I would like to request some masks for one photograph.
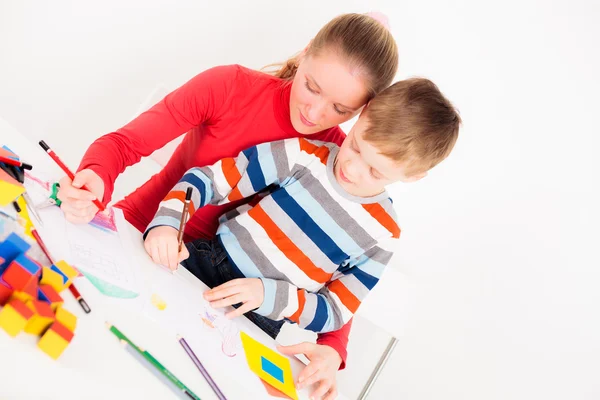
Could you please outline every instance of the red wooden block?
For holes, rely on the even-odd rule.
[[[2,280],[0,278],[0,305],[4,306],[10,297],[13,292],[12,288]]]
[[[62,298],[51,285],[40,285],[38,291],[38,296],[39,300],[49,303],[53,310],[56,310],[57,307],[64,302]]]
[[[29,285],[31,281],[37,279],[37,277],[17,262],[13,261],[6,270],[2,276],[2,279],[7,283],[15,290],[22,291]]]
[[[34,312],[43,317],[55,318],[53,317],[55,316],[50,306],[47,302],[42,301],[38,300],[32,300],[31,303],[31,308],[32,306]]]
[[[74,336],[74,333],[72,332],[62,324],[60,322],[56,321],[50,326],[50,328],[49,329],[54,331],[68,342],[70,342]]]
[[[33,299],[37,299],[38,291],[38,279],[34,279],[30,281],[30,282],[24,289],[23,287],[23,292],[24,292],[32,296]]]
[[[20,300],[16,299],[8,303],[14,309],[20,314],[27,320],[29,320],[33,315],[33,311],[28,308],[25,303]]]

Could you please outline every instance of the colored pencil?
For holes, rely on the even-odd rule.
[[[180,222],[180,225],[178,233],[178,252],[181,252],[183,244],[183,235],[184,229],[187,219],[188,211],[191,199],[192,193],[192,188],[188,186],[186,193],[182,214]]]
[[[85,300],[76,288],[72,281],[69,289],[84,311],[86,313],[90,313],[91,309]],[[40,247],[52,265],[54,262],[51,256],[45,244],[36,229],[32,229],[31,232]]]
[[[71,171],[50,148],[43,140],[38,143],[43,149],[55,162],[67,175],[72,181],[76,177]],[[92,201],[98,208],[100,211],[104,211],[105,207],[100,200],[96,198]],[[82,189],[91,192],[87,186],[83,184]]]
[[[203,365],[197,357],[187,342],[183,337],[178,335],[177,338],[179,342],[186,352],[198,369],[209,385],[220,400],[226,400],[226,398]]]
[[[185,391],[193,399],[199,400],[201,399],[197,396],[186,386],[178,379],[165,367],[147,351],[137,346],[120,331],[113,325],[107,322],[106,323],[107,328],[120,340],[124,340],[126,342],[138,352],[147,360],[168,379],[176,385],[182,392]]]
[[[7,157],[0,155],[0,162],[17,167],[20,167],[24,169],[30,170],[32,169],[32,165],[22,162],[17,159],[15,159]]]
[[[194,397],[186,391],[183,391],[175,384],[164,375],[147,359],[139,352],[126,341],[121,338],[121,343],[128,353],[134,358],[150,372],[160,381],[172,390],[174,394],[181,398],[188,399],[190,398],[194,399]]]
[[[39,223],[42,226],[44,226],[41,217],[37,211],[35,205],[32,200],[30,196],[28,194],[26,190],[22,195],[23,198],[27,207],[31,213]]]

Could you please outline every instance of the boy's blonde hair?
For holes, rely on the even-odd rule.
[[[376,19],[368,15],[351,13],[338,16],[325,25],[312,40],[305,56],[317,56],[325,52],[331,52],[339,56],[352,67],[358,68],[364,75],[370,99],[391,84],[398,67],[398,49],[395,41],[388,28]],[[272,64],[264,68],[276,67],[272,74],[284,80],[291,80],[295,77],[300,58],[300,53],[281,64]]]
[[[363,139],[373,145],[384,155],[399,163],[406,163],[407,173],[411,175],[415,175],[426,172],[446,158],[450,153],[456,142],[461,121],[459,114],[450,102],[443,95],[435,84],[428,79],[420,78],[413,78],[397,82],[380,93],[370,102],[364,112],[368,122],[368,126],[363,135]]]

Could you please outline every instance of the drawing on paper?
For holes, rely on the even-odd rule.
[[[25,177],[29,180],[33,181],[34,182],[43,188],[46,192],[50,192],[50,183],[39,178],[35,176],[27,171],[25,171]]]
[[[199,315],[206,327],[217,330],[221,336],[221,349],[224,354],[229,357],[235,357],[242,349],[242,345],[239,334],[239,330],[235,322],[227,319],[224,315],[220,315],[210,308],[205,306]]]
[[[114,210],[111,208],[104,212],[98,212],[93,219],[89,224],[94,227],[101,230],[106,232],[115,234],[118,232],[117,229],[116,221],[114,213]]]
[[[97,213],[94,218],[90,221],[88,225],[108,233],[118,233],[114,211],[111,207],[104,212]],[[47,199],[49,197],[52,184],[51,182],[40,177],[38,177],[26,171],[25,176],[27,179],[35,183],[35,187],[43,190],[42,196]]]
[[[156,308],[161,311],[165,310],[167,306],[167,304],[158,294],[154,293],[151,296],[151,304]]]

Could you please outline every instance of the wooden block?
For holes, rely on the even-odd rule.
[[[13,231],[4,241],[0,242],[0,273],[1,275],[11,262],[19,255],[24,253],[29,250],[30,246],[25,240],[15,233]]]
[[[7,173],[4,170],[0,169],[0,206],[7,206],[18,198],[25,190],[22,184],[13,178]]]
[[[53,287],[57,292],[61,292],[65,287],[63,277],[64,276],[47,267],[42,267],[42,276],[39,284],[47,284]]]
[[[46,331],[38,343],[38,347],[52,358],[57,360],[67,347],[73,338],[74,334],[65,327],[59,322],[54,322]]]
[[[13,292],[13,290],[10,286],[10,285],[5,282],[0,278],[0,305],[3,306],[7,303]]]
[[[9,302],[16,299],[21,301],[25,303],[36,298],[34,296],[33,298],[30,294],[23,291],[13,291],[9,299]]]
[[[76,327],[77,323],[77,317],[62,306],[61,306],[56,309],[55,319],[63,325],[72,332],[75,332]]]
[[[64,303],[63,299],[53,287],[49,285],[40,285],[38,291],[38,299],[42,301],[49,303],[53,311],[57,311],[55,310]]]
[[[7,283],[15,290],[23,290],[32,281],[36,279],[36,277],[30,273],[24,268],[20,265],[15,262],[11,263],[2,276],[2,279]]]
[[[13,337],[17,336],[25,327],[30,318],[33,316],[33,312],[21,301],[16,298],[5,305],[0,312],[0,327]]]
[[[23,291],[27,286],[31,284],[31,281],[37,280],[36,272],[39,271],[39,266],[34,263],[25,256],[24,255],[20,255],[13,260],[2,275],[2,279],[11,286],[14,290]],[[35,266],[35,269],[32,267]]]
[[[77,270],[71,266],[64,260],[60,260],[50,267],[55,272],[59,273],[63,278],[63,283],[65,288],[68,288],[71,284],[74,278],[78,276],[79,274]]]
[[[26,333],[34,334],[39,336],[54,322],[55,318],[54,312],[53,312],[49,303],[37,300],[29,300],[26,304],[29,309],[34,313],[27,323],[24,329]]]
[[[20,290],[14,290],[11,296],[10,300],[17,298],[25,303],[30,300],[36,300],[38,291],[38,284],[37,277],[34,277],[25,287]]]

